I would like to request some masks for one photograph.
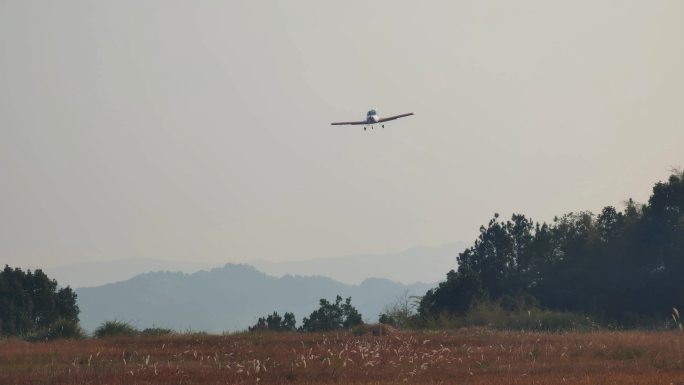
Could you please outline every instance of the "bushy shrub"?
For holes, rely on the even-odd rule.
[[[95,330],[94,335],[97,338],[103,338],[117,336],[135,336],[140,333],[137,329],[128,323],[127,322],[114,320],[115,321],[107,321],[102,324]]]
[[[188,328],[179,333],[185,336],[202,337],[207,336],[210,334],[206,331],[202,330],[197,330],[190,328]]]
[[[417,312],[418,303],[420,299],[419,297],[409,295],[408,291],[405,291],[402,295],[398,296],[395,302],[385,307],[382,314],[379,317],[379,323],[402,329],[407,329],[418,328],[420,325],[420,318]]]
[[[175,331],[171,329],[155,327],[151,327],[153,328],[147,328],[141,331],[139,335],[146,336],[163,336],[168,335],[175,334]]]
[[[72,320],[64,319],[58,319],[47,328],[43,329],[31,334],[27,335],[25,339],[29,341],[48,341],[58,339],[81,339],[86,337],[85,333],[78,323]]]
[[[260,317],[255,325],[247,329],[251,332],[270,331],[278,332],[295,331],[296,329],[296,320],[293,313],[286,312],[282,318],[276,311],[266,317]]]
[[[586,330],[594,328],[598,326],[587,317],[575,313],[547,310],[536,307],[525,309],[518,308],[513,310],[508,310],[498,302],[480,302],[473,305],[469,311],[462,317],[457,317],[457,322],[462,326],[487,326],[498,329],[523,330],[555,331],[568,330]]]
[[[450,329],[468,327],[486,327],[503,330],[553,331],[578,330],[590,330],[599,328],[598,324],[588,317],[574,313],[549,310],[536,307],[527,308],[521,307],[511,307],[507,304],[499,302],[484,301],[474,303],[465,314],[456,316],[443,313],[436,317],[426,317],[422,319],[422,327],[429,329]]]
[[[51,325],[51,326],[47,335],[47,339],[81,339],[85,337],[85,333],[78,323],[71,320],[65,319],[60,319]]]
[[[396,334],[398,331],[398,329],[388,324],[363,324],[355,326],[352,330],[352,334],[358,336],[366,335],[381,336],[386,336]]]
[[[351,297],[348,297],[342,304],[342,298],[338,295],[334,304],[329,302],[325,299],[321,299],[319,309],[312,312],[310,316],[303,319],[303,323],[301,330],[307,332],[330,331],[334,330],[349,329],[357,325],[363,324],[362,317],[355,307],[351,306]]]

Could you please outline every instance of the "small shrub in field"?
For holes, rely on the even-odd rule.
[[[134,336],[139,334],[139,331],[127,322],[119,321],[106,321],[95,330],[94,334],[96,338],[102,338],[116,336]]]
[[[552,331],[585,330],[590,330],[598,328],[597,324],[587,317],[580,314],[542,309],[538,307],[524,308],[511,308],[498,302],[486,302],[475,302],[464,315],[451,315],[447,313],[443,313],[435,317],[422,317],[421,328],[434,329],[450,329],[468,327],[485,327],[502,330]]]
[[[398,296],[395,302],[385,307],[382,314],[379,315],[379,322],[382,324],[387,324],[399,329],[408,329],[420,327],[419,317],[417,311],[419,297],[411,296],[407,290],[402,295]]]
[[[58,339],[81,339],[86,337],[85,333],[78,324],[78,323],[71,320],[64,319],[60,319],[51,324],[49,328],[41,330],[26,337],[27,340],[32,341],[46,341]]]
[[[272,314],[265,317],[260,317],[255,325],[247,329],[251,332],[261,332],[268,331],[277,332],[296,331],[296,321],[293,313],[286,312],[282,318],[275,310]]]
[[[351,305],[351,297],[349,297],[342,303],[342,297],[338,295],[335,302],[331,303],[324,299],[320,299],[320,308],[312,312],[310,316],[303,319],[303,324],[300,330],[307,332],[313,332],[349,329],[357,325],[363,324],[362,316],[355,307]]]
[[[525,309],[508,310],[498,303],[486,302],[481,302],[473,305],[471,308],[464,316],[456,318],[457,323],[461,326],[486,326],[498,329],[521,330],[557,331],[564,330],[586,330],[595,328],[597,326],[589,319],[579,314],[541,309],[537,307]]]
[[[208,336],[210,335],[207,331],[190,329],[184,329],[186,330],[180,332],[179,334],[186,336],[201,337]]]
[[[154,327],[152,328],[147,328],[143,330],[139,333],[143,336],[162,336],[175,334],[175,331],[171,329]]]
[[[73,321],[64,319],[60,319],[53,323],[50,328],[47,337],[49,339],[81,339],[85,337],[85,333],[78,324],[79,323]]]
[[[454,316],[444,312],[435,317],[421,317],[420,328],[423,328],[433,330],[449,329],[453,329],[465,326],[461,321]]]
[[[381,324],[364,324],[358,325],[352,328],[352,334],[358,336],[365,335],[382,336],[386,336],[396,334],[398,331],[398,329],[392,326],[385,324],[379,323]]]

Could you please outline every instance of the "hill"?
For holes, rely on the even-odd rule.
[[[109,283],[124,281],[143,273],[158,271],[166,271],[192,273],[217,266],[206,262],[151,259],[145,258],[131,258],[127,259],[100,261],[90,261],[53,266],[49,266],[44,269],[50,272],[51,277],[55,278],[61,286],[84,287],[100,286]],[[38,265],[32,268],[40,268]]]
[[[94,287],[77,289],[81,323],[86,330],[93,331],[102,321],[115,319],[129,321],[141,328],[155,326],[172,328],[178,330],[201,330],[211,332],[233,331],[244,329],[256,322],[257,318],[275,310],[281,313],[288,311],[295,313],[299,326],[302,318],[318,307],[319,298],[334,299],[335,295],[352,296],[352,302],[368,321],[375,321],[383,308],[405,292],[422,296],[433,284],[420,284],[405,285],[385,279],[374,278],[366,279],[358,285],[348,285],[322,276],[294,276],[272,277],[247,265],[228,264],[223,267],[191,274],[182,273],[158,272],[143,274],[125,281]]]
[[[289,274],[324,276],[352,285],[360,283],[367,278],[380,277],[407,284],[418,282],[436,282],[444,279],[445,272],[456,267],[456,256],[468,246],[465,242],[453,242],[439,246],[418,246],[399,252],[372,254],[355,254],[346,256],[277,262],[264,259],[253,261],[241,261],[237,263],[246,263],[269,275],[282,276]],[[30,266],[34,269],[43,268],[63,286],[80,287],[89,287],[127,280],[139,274],[158,271],[193,273],[203,270],[207,270],[221,265],[203,261],[168,260],[144,258],[125,259],[102,261],[91,261],[52,266]]]
[[[289,274],[322,275],[349,284],[357,284],[370,277],[383,277],[391,280],[408,284],[416,282],[435,282],[443,280],[446,272],[457,267],[456,256],[469,245],[464,242],[453,242],[439,246],[420,246],[411,248],[401,252],[376,254],[359,254],[330,258],[319,258],[306,260],[275,262],[260,260],[248,262],[258,269],[270,275],[281,276]]]

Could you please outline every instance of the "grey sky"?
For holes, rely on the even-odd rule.
[[[684,2],[678,1],[373,1],[139,1],[56,1],[0,0],[0,263],[49,265],[89,260],[147,257],[219,262],[265,258],[280,260],[399,250],[420,244],[433,245],[472,238],[493,213],[523,212],[538,220],[550,220],[555,214],[618,204],[629,196],[644,201],[653,182],[667,177],[670,167],[684,165],[683,145],[684,33]],[[415,111],[416,115],[370,133],[356,127],[331,127],[329,121],[361,118],[370,107],[387,114]]]

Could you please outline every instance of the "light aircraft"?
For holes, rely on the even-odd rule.
[[[400,118],[410,116],[415,114],[411,113],[407,113],[388,117],[384,118],[380,118],[377,114],[376,110],[369,110],[367,114],[366,120],[360,121],[338,122],[331,123],[331,125],[364,125],[364,130],[366,130],[368,125],[372,128],[374,128],[374,124],[380,123],[384,129],[384,122]]]

